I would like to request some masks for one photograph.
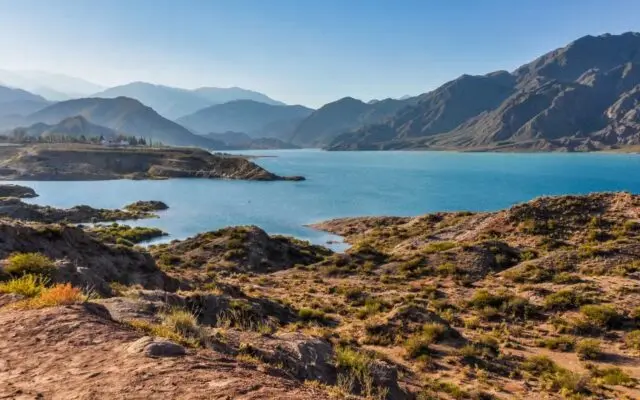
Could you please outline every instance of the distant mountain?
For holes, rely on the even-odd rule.
[[[233,132],[229,131],[224,133],[210,133],[205,136],[214,140],[222,142],[230,149],[244,150],[247,149],[296,149],[300,147],[276,138],[253,138],[246,134],[241,132]]]
[[[400,109],[414,102],[413,98],[404,101],[388,99],[367,103],[350,97],[346,97],[332,103],[327,104],[315,111],[301,122],[295,129],[290,138],[291,142],[297,145],[311,147],[320,147],[329,143],[334,138],[342,133],[354,130],[364,125],[378,123],[392,116]]]
[[[510,73],[501,71],[482,76],[463,76],[419,97],[416,105],[402,109],[386,122],[364,126],[353,132],[347,132],[335,138],[328,148],[335,150],[358,149],[393,149],[414,148],[496,150],[563,150],[572,151],[591,150],[640,144],[640,33],[628,33],[619,35],[586,36],[542,56]]]
[[[16,71],[0,70],[0,83],[9,86],[23,89],[42,96],[48,100],[55,101],[67,100],[73,98],[83,97],[104,89],[102,87],[82,79],[60,74],[37,71]]]
[[[68,117],[54,125],[42,123],[37,123],[25,128],[15,128],[11,133],[21,132],[29,136],[40,137],[44,137],[52,135],[61,135],[75,137],[85,136],[86,138],[93,137],[101,137],[110,138],[117,137],[118,133],[111,129],[91,123],[82,116]]]
[[[251,100],[262,103],[273,105],[287,105],[284,103],[273,99],[264,94],[258,92],[236,87],[227,88],[201,87],[192,91],[209,101],[211,105],[216,104],[221,104],[236,100]]]
[[[274,100],[263,94],[239,88],[201,88],[194,90],[190,90],[142,82],[135,82],[128,84],[111,88],[95,94],[94,97],[106,98],[127,97],[136,99],[149,106],[165,117],[174,120],[210,106],[242,99],[254,100],[267,104],[284,104]]]
[[[57,103],[24,118],[23,122],[30,124],[40,123],[55,124],[66,118],[80,116],[93,124],[103,126],[124,134],[160,141],[166,145],[189,146],[197,146],[210,149],[223,149],[227,148],[220,142],[194,134],[180,125],[161,116],[155,111],[136,100],[124,97],[112,99],[90,98],[71,100]]]
[[[222,142],[229,146],[235,147],[239,146],[243,146],[248,144],[253,140],[250,136],[245,133],[241,132],[236,132],[228,131],[224,133],[209,133],[203,136],[208,138]]]
[[[0,126],[4,126],[11,121],[16,119],[20,116],[26,115],[32,113],[48,106],[51,103],[47,101],[42,97],[20,89],[16,89],[0,86]]]
[[[222,104],[211,106],[184,117],[178,119],[177,122],[196,132],[224,132],[229,131],[244,132],[253,137],[275,137],[284,138],[291,134],[292,129],[303,119],[312,113],[311,109],[301,106],[272,105],[250,100],[238,100]]]

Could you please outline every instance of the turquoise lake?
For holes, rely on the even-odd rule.
[[[272,172],[284,175],[304,175],[308,180],[301,182],[261,182],[185,179],[157,181],[17,182],[34,188],[41,195],[30,202],[61,207],[69,207],[83,203],[95,207],[116,208],[137,200],[162,200],[171,207],[157,219],[138,221],[131,225],[157,226],[170,233],[169,239],[179,239],[230,225],[255,224],[271,233],[288,234],[320,244],[336,238],[328,234],[310,229],[303,225],[337,217],[374,215],[417,215],[435,211],[467,210],[476,211],[496,210],[539,196],[625,190],[640,193],[640,156],[632,154],[523,154],[432,152],[325,152],[317,150],[282,150],[278,151],[245,151],[240,153],[266,157],[254,160]]]

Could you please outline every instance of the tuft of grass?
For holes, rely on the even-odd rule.
[[[580,341],[576,345],[576,352],[579,358],[583,360],[596,360],[602,356],[601,343],[598,339],[585,339]]]
[[[429,244],[422,249],[423,253],[428,254],[436,253],[444,251],[449,250],[458,246],[459,245],[455,242],[447,241],[443,241],[439,242],[434,242]]]
[[[201,329],[198,323],[196,316],[186,310],[178,308],[174,308],[168,312],[161,315],[162,324],[170,329],[174,332],[183,337],[194,338],[199,340],[202,334]]]
[[[14,304],[16,308],[25,309],[34,309],[59,306],[76,304],[84,302],[86,298],[80,289],[74,287],[69,283],[64,284],[57,284],[49,288],[42,289],[38,295]]]
[[[522,369],[527,372],[530,376],[539,380],[543,389],[549,392],[560,393],[564,398],[578,399],[582,396],[590,393],[585,377],[558,366],[552,360],[545,356],[532,356],[522,363]]]
[[[14,278],[5,282],[0,282],[0,293],[9,293],[16,294],[31,298],[37,296],[44,290],[48,280],[38,275],[27,274],[18,278]]]
[[[8,274],[15,277],[29,274],[34,275],[40,275],[44,277],[51,278],[56,269],[54,262],[49,258],[39,253],[14,253],[7,259],[4,271]]]
[[[423,334],[418,334],[410,337],[406,340],[403,347],[405,348],[408,357],[414,359],[423,356],[429,356],[429,345],[434,341],[429,337]]]
[[[577,294],[574,290],[566,289],[550,294],[544,298],[544,304],[546,309],[553,310],[566,310],[578,307],[588,301],[578,293]]]
[[[616,385],[632,387],[636,385],[636,380],[623,371],[617,367],[610,367],[601,369],[594,365],[593,367],[588,367],[591,373],[592,379],[594,379],[597,383],[609,385]]]
[[[640,351],[640,330],[634,330],[630,332],[625,336],[625,344],[630,348],[637,351]]]
[[[580,308],[580,311],[586,320],[600,327],[607,328],[613,328],[619,324],[621,317],[613,307],[605,305],[585,305]]]
[[[569,352],[573,350],[575,346],[575,339],[571,336],[561,336],[553,338],[542,339],[537,342],[538,346],[547,348],[553,350],[564,352]]]

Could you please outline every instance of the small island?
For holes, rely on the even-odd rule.
[[[192,178],[252,180],[261,181],[294,180],[305,180],[301,176],[284,177],[274,174],[241,156],[212,154],[204,149],[171,147],[113,147],[91,144],[69,143],[57,143],[55,144],[34,144],[18,146],[7,146],[0,149],[0,179],[9,180],[44,180],[64,181],[87,180]]]

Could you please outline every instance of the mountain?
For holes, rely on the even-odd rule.
[[[290,141],[297,145],[309,147],[318,147],[327,144],[335,137],[342,133],[356,129],[364,125],[377,123],[392,116],[400,109],[412,103],[415,99],[401,100],[388,99],[366,103],[348,96],[337,101],[325,105],[311,114],[298,125],[291,136]]]
[[[203,87],[192,91],[208,101],[212,104],[221,104],[236,100],[251,100],[262,103],[273,105],[287,105],[284,103],[273,99],[264,94],[258,92],[236,87],[227,88]]]
[[[238,100],[222,104],[211,106],[184,117],[178,119],[177,122],[196,132],[224,132],[229,131],[244,132],[253,137],[275,137],[284,138],[290,134],[295,125],[314,111],[302,106],[272,105],[250,100]]]
[[[31,124],[39,123],[55,124],[66,118],[80,116],[93,124],[103,126],[124,134],[151,139],[168,145],[185,146],[197,146],[210,149],[226,149],[222,143],[192,133],[182,126],[161,116],[155,111],[136,100],[124,97],[112,99],[90,98],[71,100],[57,103],[24,118],[23,122]]]
[[[98,91],[103,90],[103,87],[82,79],[61,74],[38,71],[16,71],[0,70],[0,82],[5,85],[18,88],[24,89],[41,96],[49,100],[58,101],[87,96]]]
[[[214,88],[206,87],[190,90],[142,82],[135,82],[111,88],[95,94],[94,97],[106,98],[127,97],[136,99],[152,108],[165,117],[171,119],[177,119],[213,105],[243,99],[252,100],[268,104],[280,105],[284,104],[274,100],[263,94],[239,88]]]
[[[236,149],[240,150],[251,149],[296,149],[300,147],[276,138],[253,138],[246,134],[241,132],[233,132],[229,131],[224,133],[210,133],[204,136],[208,138],[222,142],[230,149]]]
[[[561,48],[554,50],[511,72],[500,71],[482,76],[465,75],[431,92],[419,96],[417,104],[403,109],[386,121],[339,135],[327,147],[333,150],[360,149],[403,149],[416,148],[494,150],[554,150],[575,151],[594,150],[640,144],[640,33],[626,33],[618,35],[585,36]]]
[[[48,106],[50,103],[42,97],[21,89],[16,89],[0,86],[0,126],[3,126],[18,118],[18,116],[25,115],[32,113]]]
[[[16,128],[11,132],[15,134],[20,133],[29,136],[43,137],[53,135],[59,135],[75,137],[85,136],[86,138],[93,137],[98,137],[102,136],[106,138],[118,137],[118,133],[111,129],[91,123],[82,116],[75,116],[64,119],[55,125],[44,124],[40,122],[25,128]]]

